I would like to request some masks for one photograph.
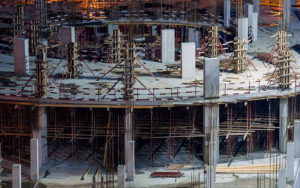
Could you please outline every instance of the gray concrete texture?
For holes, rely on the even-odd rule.
[[[129,141],[127,141],[127,149],[131,155],[132,156],[128,159],[128,163],[126,164],[127,176],[127,181],[134,181],[135,173],[135,145],[133,140]]]
[[[224,27],[229,27],[230,25],[230,2],[232,1],[228,0],[224,0]]]
[[[14,53],[14,73],[21,74],[28,74],[29,72],[29,46],[28,39],[21,38],[18,38],[14,39],[14,49],[13,47]]]
[[[41,137],[42,137],[39,141],[40,146],[41,144],[41,160],[42,160],[41,164],[44,165],[46,162],[47,164],[47,156],[48,156],[47,152],[48,148],[47,143],[47,118],[46,107],[38,107],[38,125],[39,129],[41,132]]]
[[[289,142],[288,144],[287,142],[287,181],[293,181],[294,179],[294,144],[293,142]]]
[[[200,48],[200,33],[199,29],[192,28],[188,28],[188,40],[189,42],[193,42],[195,43],[195,47],[198,48]]]
[[[195,44],[194,42],[191,42],[187,43],[181,43],[181,78],[185,79],[188,78],[194,78],[196,74],[195,75],[196,69],[195,52]]]
[[[61,28],[61,36],[64,36],[62,37],[61,38],[61,56],[62,58],[66,56],[65,55],[66,47],[65,46],[70,42],[76,42],[76,38],[77,38],[76,36],[75,27],[72,27],[64,26],[62,27]]]
[[[204,71],[203,75],[204,89],[203,94],[204,92],[204,97],[207,98],[219,97],[219,59],[217,58],[207,58],[204,63],[203,70]]]
[[[126,175],[126,169],[125,165],[119,165],[117,169],[118,177],[117,176],[118,180],[117,179],[118,183],[117,187],[120,188],[126,188],[126,177],[125,179]]]
[[[35,181],[39,179],[39,159],[38,144],[38,140],[33,138],[33,139],[30,140],[30,164],[31,176],[31,180]]]
[[[33,138],[38,140],[39,144],[39,168],[41,168],[42,164],[42,148],[41,139],[42,141],[41,135],[41,131],[39,130],[33,130]]]
[[[21,188],[21,164],[13,164],[12,169],[12,188]]]
[[[280,121],[279,124],[280,128],[279,133],[279,151],[283,153],[286,153],[287,139],[287,122],[288,104],[288,99],[286,98],[280,98],[280,102],[279,111],[280,111],[279,116],[280,114],[279,121]]]
[[[108,33],[110,36],[113,32],[113,30],[118,30],[119,29],[119,25],[114,25],[110,24],[109,26],[108,24]]]
[[[279,186],[277,187],[282,188],[286,188],[286,169],[281,169],[278,171],[279,173],[278,172],[279,176],[279,184],[278,182]]]
[[[161,50],[162,50],[161,54],[162,58],[162,62],[163,64],[167,64],[174,63],[175,59],[175,30],[171,29],[165,29],[160,32],[162,32],[161,36],[162,36],[161,40],[162,45]]]
[[[295,120],[294,123],[294,146],[295,144],[294,151],[294,157],[296,158],[300,158],[300,135],[299,137],[300,133],[300,122],[299,120]]]

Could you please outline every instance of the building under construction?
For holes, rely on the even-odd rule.
[[[300,84],[298,79],[300,58],[300,3],[295,0],[115,0],[0,0],[0,188],[43,187],[82,187],[103,188],[148,187],[243,188],[247,187],[300,188]]]

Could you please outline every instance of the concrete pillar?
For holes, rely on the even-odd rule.
[[[294,5],[298,5],[296,4],[297,0],[291,0],[291,6]],[[297,10],[297,8],[295,7],[291,7],[292,12],[293,11]]]
[[[258,13],[258,17],[260,13],[260,1],[262,0],[254,0],[254,12]]]
[[[280,112],[279,116],[280,114],[279,124],[280,128],[279,133],[279,151],[282,153],[286,153],[287,139],[287,120],[288,106],[288,102],[287,98],[280,98],[280,108],[279,106]]]
[[[204,97],[207,98],[212,98],[219,97],[219,59],[217,58],[206,58],[204,63],[203,72],[204,90],[203,88]]]
[[[42,144],[41,131],[39,130],[33,130],[33,138],[38,140],[39,144],[39,168],[41,168],[42,164]]]
[[[110,36],[113,32],[113,30],[119,30],[119,25],[108,25],[108,33]]]
[[[134,148],[134,143],[132,135],[132,112],[130,108],[125,108],[125,119],[124,117],[125,125],[125,163],[127,175],[127,181],[132,181],[134,180],[135,168],[135,156],[134,152],[135,146]]]
[[[190,42],[188,43],[181,43],[181,77],[182,79],[189,78],[194,78],[196,74],[196,68],[195,51],[195,44],[194,42]]]
[[[282,188],[286,188],[286,169],[280,169],[279,172],[279,186],[277,187]]]
[[[230,0],[224,0],[224,27],[229,27],[230,25]]]
[[[157,34],[157,25],[152,25],[152,34],[151,32],[152,36],[156,36]]]
[[[254,12],[253,11],[252,18],[252,23],[253,21],[252,26],[253,26],[252,29],[253,37],[253,41],[257,41],[258,39],[258,13]]]
[[[207,188],[214,188],[215,176],[215,168],[211,166],[207,166],[207,180],[206,185],[207,183]]]
[[[127,141],[127,149],[130,154],[130,158],[128,160],[128,164],[126,165],[127,173],[127,181],[134,181],[135,169],[135,145],[133,140],[129,141]]]
[[[120,188],[126,188],[126,180],[125,175],[126,177],[126,172],[125,168],[126,169],[124,165],[119,165],[118,168],[118,172],[117,170],[118,174],[118,182],[117,187]]]
[[[238,36],[239,38],[243,38],[244,40],[248,41],[248,18],[242,18],[238,19]],[[249,46],[246,44],[243,46],[246,48]]]
[[[15,38],[13,44],[14,42],[14,73],[21,74],[28,74],[29,72],[29,48],[28,39],[20,38]]]
[[[253,5],[249,4],[245,4],[244,15],[245,18],[248,18],[248,25],[249,29],[251,26],[251,30],[253,27],[253,16],[252,18],[253,10]]]
[[[76,42],[77,40],[75,29],[75,27],[64,26],[62,27],[61,28],[61,57],[64,58],[65,56],[65,52],[66,48],[65,46],[70,42]]]
[[[33,180],[35,181],[39,179],[39,161],[38,144],[38,140],[33,138],[33,139],[30,140],[30,160],[31,176],[31,180]]]
[[[21,164],[13,164],[12,169],[12,188],[21,188]]]
[[[216,164],[219,159],[219,138],[216,136],[211,137],[211,131],[213,130],[217,131],[216,132],[217,135],[219,131],[219,105],[217,104],[210,104],[206,105],[203,105],[203,131],[205,135],[205,136],[203,139],[203,163],[211,165],[209,162],[210,158],[209,153],[209,140],[210,142],[212,137],[213,138],[213,142],[215,142],[215,146],[214,155],[215,156],[213,165],[214,164]]]
[[[192,28],[188,28],[188,42],[194,42],[196,47],[196,48],[200,48],[200,40],[199,35],[200,37],[200,31],[198,29]]]
[[[290,15],[291,4],[291,0],[284,0],[284,14],[285,28],[287,32],[289,31]]]
[[[47,163],[47,144],[47,118],[46,107],[38,107],[38,125],[39,129],[41,132],[41,139],[39,143],[40,145],[41,143],[41,158],[42,162],[41,164],[43,165]]]
[[[286,166],[287,170],[287,181],[294,181],[294,144],[293,142],[289,142],[288,144],[287,142],[287,168]]]
[[[170,64],[175,62],[175,30],[171,29],[165,29],[163,30],[162,31],[162,43],[161,41],[162,45],[161,50],[162,50],[161,54],[162,58],[162,63],[165,64]]]
[[[294,147],[295,145],[294,150],[294,158],[300,158],[300,135],[299,137],[300,133],[300,122],[299,120],[295,120],[294,123]]]

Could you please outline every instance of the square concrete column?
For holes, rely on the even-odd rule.
[[[287,181],[294,181],[294,144],[293,142],[289,142],[288,144],[287,142],[287,168],[286,166],[287,170]]]
[[[290,17],[291,1],[292,0],[284,0],[284,11],[283,15],[284,13],[285,28],[287,32],[289,31]]]
[[[300,133],[300,122],[299,120],[295,120],[294,123],[294,147],[295,145],[294,150],[294,158],[300,158],[300,135],[299,137]]]
[[[211,140],[211,138],[213,138],[213,142],[216,142],[217,143],[213,146],[217,146],[216,147],[214,151],[214,164],[216,164],[219,159],[219,139],[217,136],[211,135],[210,135],[212,130],[216,130],[216,134],[218,134],[219,130],[219,105],[217,104],[205,104],[207,105],[203,105],[203,131],[205,135],[205,137],[203,137],[203,162],[210,165],[212,164],[209,164],[209,159],[211,159],[209,155],[209,143]]]
[[[252,26],[253,40],[253,41],[257,41],[258,37],[258,13],[254,12],[253,11],[252,18],[252,23],[253,21]]]
[[[239,19],[238,20],[238,37],[244,39],[246,41],[248,41],[248,18],[241,18]],[[246,44],[243,46],[246,48],[249,46]]]
[[[64,26],[62,27],[61,28],[61,54],[62,58],[65,57],[65,52],[66,48],[65,46],[70,42],[76,42],[77,40],[75,29],[75,27]]]
[[[21,38],[17,38],[13,40],[14,46],[14,73],[21,74],[28,74],[29,72],[29,54],[28,39]]]
[[[129,141],[127,141],[127,146],[128,154],[129,152],[131,157],[128,160],[126,165],[127,175],[127,181],[134,181],[135,171],[135,145],[133,140]]]
[[[125,166],[123,165],[119,165],[117,171],[118,169],[117,173],[118,171],[118,183],[117,187],[120,188],[126,188],[126,177],[125,179],[126,173]]]
[[[190,42],[188,43],[181,43],[181,77],[182,79],[189,78],[194,78],[196,74],[196,68],[195,57],[195,44],[194,42]]]
[[[210,98],[219,97],[219,59],[217,58],[209,58],[205,59],[203,70],[204,70],[203,77],[204,85],[203,94],[205,98]]]
[[[30,162],[31,176],[31,180],[33,180],[35,181],[39,179],[39,159],[38,144],[38,140],[33,138],[33,139],[30,140]]]
[[[254,0],[254,12],[258,13],[258,17],[260,13],[260,1],[262,0]]]
[[[152,31],[151,35],[152,33],[152,36],[156,36],[157,34],[157,25],[152,25],[152,29],[151,27]]]
[[[286,188],[286,169],[280,169],[279,172],[279,186],[277,187],[282,188]]]
[[[108,35],[111,35],[112,34],[114,30],[119,30],[119,25],[108,25]]]
[[[230,0],[224,0],[224,27],[229,27],[230,25]]]
[[[280,111],[279,116],[279,124],[280,128],[279,133],[279,151],[282,153],[286,153],[287,139],[287,120],[288,106],[288,102],[287,98],[280,98],[280,104],[279,109]]]
[[[174,63],[175,59],[175,30],[171,29],[165,29],[163,30],[162,31],[162,39],[161,37],[162,43],[161,50],[162,62],[163,64],[167,64]]]
[[[207,183],[207,188],[214,188],[215,176],[215,168],[211,166],[208,166],[206,167],[207,171],[206,169],[207,173],[206,171],[207,175],[207,180],[206,185]]]
[[[194,42],[196,47],[196,48],[200,48],[200,40],[199,35],[200,37],[200,31],[198,29],[192,28],[188,28],[188,41],[190,42]]]
[[[12,169],[12,188],[21,188],[21,164],[13,164]]]
[[[47,164],[47,148],[48,150],[47,143],[47,118],[46,107],[38,107],[38,125],[39,129],[41,132],[41,141],[40,139],[39,144],[41,144],[41,156],[42,164],[43,166],[46,162]]]
[[[41,131],[39,130],[33,130],[33,138],[37,139],[39,143],[39,168],[43,167],[42,166],[42,144]]]
[[[291,0],[291,6],[294,5],[298,5],[296,4],[297,0]],[[297,8],[295,7],[291,7],[292,12],[293,11],[297,10]]]
[[[252,16],[253,12],[253,5],[249,4],[245,4],[245,8],[244,15],[245,18],[248,18],[248,28],[252,27],[251,28],[252,31],[253,27],[253,14]]]

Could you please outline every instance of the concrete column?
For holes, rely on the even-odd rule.
[[[291,6],[294,5],[296,5],[297,0],[291,0]],[[291,7],[292,12],[293,11],[297,10],[297,8],[295,7]]]
[[[194,42],[196,47],[196,48],[200,48],[200,37],[199,39],[200,31],[198,29],[192,28],[188,28],[188,42]]]
[[[206,98],[212,98],[219,97],[219,59],[217,58],[208,58],[206,59],[205,60],[203,69],[204,71],[203,75],[204,87],[203,91],[205,99]]]
[[[39,168],[43,167],[42,166],[42,146],[41,131],[39,130],[33,130],[33,138],[38,140],[39,144]]]
[[[46,164],[47,162],[47,143],[47,137],[46,139],[47,133],[47,118],[46,107],[38,107],[38,125],[39,129],[41,132],[41,139],[39,143],[40,145],[41,143],[41,155],[42,165]]]
[[[288,144],[287,142],[287,168],[286,166],[287,170],[287,181],[294,181],[294,144],[293,142],[289,142]]]
[[[230,0],[224,0],[224,27],[229,27],[230,25]]]
[[[38,140],[33,138],[33,139],[30,140],[30,160],[31,176],[31,180],[33,180],[35,181],[39,179],[39,159],[38,144]]]
[[[284,14],[285,28],[287,32],[289,31],[290,15],[291,4],[291,0],[284,0]]]
[[[288,106],[288,102],[287,98],[280,98],[280,114],[279,124],[280,128],[279,133],[279,151],[282,153],[286,153],[287,139],[287,120]]]
[[[119,25],[108,25],[108,33],[110,36],[113,32],[113,30],[119,30]]]
[[[207,188],[214,188],[215,177],[215,173],[214,169],[215,171],[214,167],[210,166],[207,166],[207,183],[206,181],[207,185]]]
[[[13,164],[12,169],[12,188],[21,188],[21,164]]]
[[[210,134],[212,130],[215,130],[217,135],[219,131],[219,105],[217,104],[211,104],[207,105],[203,105],[203,131],[205,135],[205,136],[203,139],[203,162],[208,165],[210,157],[209,154],[209,142],[211,139],[212,138]],[[214,153],[215,158],[213,159],[215,165],[219,159],[219,139],[216,135],[213,139],[214,142],[216,147],[214,151],[215,155]]]
[[[126,128],[125,136],[125,163],[127,175],[127,181],[132,181],[134,180],[135,168],[135,157],[134,152],[135,146],[134,148],[134,143],[132,135],[132,112],[130,108],[125,108],[125,119],[124,117],[125,125],[125,130]]]
[[[243,38],[244,40],[248,41],[248,18],[242,18],[238,19],[238,36],[239,38]],[[248,45],[246,44],[243,46],[246,48],[248,48]]]
[[[171,29],[165,29],[163,30],[162,31],[162,45],[161,50],[162,50],[161,54],[162,58],[162,63],[165,64],[170,64],[175,62],[175,30]]]
[[[294,150],[294,158],[300,158],[300,135],[299,137],[300,133],[300,122],[299,120],[295,120],[294,123],[294,147],[295,145]]]
[[[194,42],[191,42],[187,43],[181,43],[181,77],[182,79],[189,78],[194,78],[196,75],[195,51],[195,44]]]
[[[118,182],[117,187],[120,188],[126,188],[126,180],[125,175],[126,177],[125,166],[123,165],[119,165],[118,168],[118,172],[117,170],[118,174]]]
[[[245,18],[248,18],[248,27],[251,27],[252,30],[253,27],[253,16],[252,18],[253,10],[253,5],[249,4],[245,4],[245,8],[244,15]]]
[[[282,188],[286,188],[286,169],[280,169],[279,172],[279,186],[277,187]]]
[[[13,44],[14,42],[14,73],[21,74],[28,74],[29,72],[29,54],[28,39],[20,38],[15,38]]]
[[[152,36],[156,36],[157,34],[157,25],[152,25]]]
[[[254,12],[258,13],[258,17],[260,13],[260,1],[262,0],[254,0]]]
[[[75,27],[64,26],[62,27],[61,28],[61,57],[64,58],[65,56],[65,52],[66,48],[65,46],[70,42],[76,42],[77,40],[75,29]]]
[[[253,11],[252,18],[252,23],[253,21],[252,26],[253,40],[253,41],[257,41],[258,37],[258,13],[254,12]]]

